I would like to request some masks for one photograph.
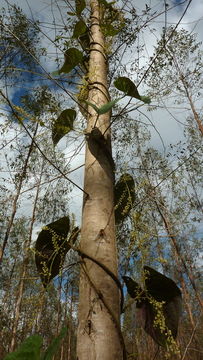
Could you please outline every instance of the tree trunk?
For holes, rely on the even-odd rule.
[[[117,276],[117,254],[115,240],[114,203],[113,189],[114,185],[114,170],[110,161],[111,151],[110,130],[109,132],[110,118],[110,112],[103,115],[98,116],[92,107],[88,105],[87,134],[96,126],[104,134],[107,144],[105,149],[99,146],[97,142],[90,135],[86,149],[85,172],[84,189],[88,196],[85,195],[83,203],[83,211],[81,235],[81,250],[88,254],[107,267]],[[119,322],[120,313],[119,290],[114,280],[100,267],[95,263],[89,260],[84,257],[81,267],[80,279],[79,312],[79,321],[77,339],[77,360],[110,360],[114,359],[118,360],[122,359],[122,337]],[[95,104],[100,107],[109,101],[109,97],[107,85],[107,70],[108,72],[107,59],[105,53],[105,44],[100,26],[101,18],[101,12],[98,0],[91,0],[90,47],[89,74],[89,92],[88,101]]]

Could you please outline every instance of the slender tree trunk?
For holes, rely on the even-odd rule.
[[[15,307],[14,320],[12,331],[12,335],[10,347],[10,351],[11,353],[14,349],[16,344],[16,341],[18,326],[20,315],[21,306],[23,298],[24,290],[24,284],[27,272],[27,268],[29,263],[29,258],[30,254],[29,249],[31,242],[32,235],[34,222],[35,222],[35,216],[37,203],[39,195],[40,187],[44,165],[44,160],[43,162],[40,177],[36,193],[31,222],[30,227],[29,236],[24,245],[25,251],[23,263],[22,270],[19,283],[18,286],[18,293]]]
[[[192,272],[188,267],[184,258],[178,246],[176,236],[174,236],[174,230],[169,218],[167,210],[167,206],[164,203],[164,202],[163,198],[159,198],[159,202],[157,201],[155,189],[154,192],[153,197],[159,213],[163,221],[165,228],[170,239],[173,245],[177,255],[182,264],[185,271],[190,281],[192,287],[195,293],[195,295],[198,301],[201,308],[202,310],[203,308],[203,300],[201,296]]]
[[[77,339],[77,360],[110,360],[114,359],[118,360],[122,359],[122,338],[119,325],[120,308],[119,297],[119,290],[115,282],[106,272],[93,262],[83,257],[83,262],[81,266],[80,282],[79,311],[79,321]],[[95,257],[98,261],[106,266],[117,276],[117,254],[115,240],[114,203],[113,195],[114,177],[112,165],[106,151],[100,147],[96,146],[95,142],[90,137],[86,149],[84,190],[89,195],[84,197],[83,206],[83,213],[81,235],[81,250],[91,256]],[[89,82],[90,86],[88,100],[100,107],[109,101],[109,97],[107,85],[107,61],[105,53],[105,44],[100,26],[101,16],[98,0],[90,0],[91,12],[90,39]],[[98,117],[95,111],[89,105],[88,110],[87,132],[90,133],[95,126],[104,134],[107,141],[109,154],[111,154],[110,133],[109,129],[110,119],[110,112]]]
[[[38,122],[34,131],[33,138],[30,145],[27,156],[26,156],[24,164],[22,168],[22,172],[20,178],[15,197],[14,197],[12,214],[11,215],[4,238],[3,242],[2,249],[0,247],[0,264],[1,264],[6,246],[8,241],[9,237],[13,224],[17,209],[17,205],[20,194],[26,174],[28,163],[33,149],[34,143],[34,139],[37,133],[38,129]]]

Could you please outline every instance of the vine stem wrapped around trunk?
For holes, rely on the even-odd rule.
[[[123,359],[123,342],[119,324],[120,314],[120,291],[113,278],[94,262],[84,257],[81,267],[79,293],[79,319],[77,339],[77,360],[110,360],[114,359],[119,360]],[[98,148],[92,151],[93,144],[88,141],[86,149],[84,189],[88,196],[84,196],[81,235],[81,250],[95,258],[107,267],[117,276],[117,253],[115,239],[114,198],[113,192],[114,184],[114,170],[111,163],[102,148]],[[90,43],[89,74],[89,92],[88,101],[100,107],[109,101],[107,78],[108,67],[107,60],[105,53],[105,42],[100,28],[101,18],[100,6],[98,0],[91,0]],[[96,127],[105,135],[106,143],[111,154],[111,145],[109,125],[110,125],[110,112],[99,116],[91,106],[88,106],[87,133],[91,133],[92,129]],[[99,152],[97,157],[95,152]]]

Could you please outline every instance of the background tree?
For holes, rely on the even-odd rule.
[[[201,120],[201,96],[197,92],[201,92],[201,62],[199,58],[200,44],[195,43],[194,37],[176,26],[167,30],[166,18],[174,8],[173,4],[160,8],[150,7],[149,3],[142,9],[135,9],[130,2],[122,2],[120,11],[115,4],[100,0],[91,2],[91,8],[83,1],[72,2],[53,8],[54,22],[46,24],[28,19],[20,9],[12,6],[4,10],[4,16],[1,20],[1,45],[4,49],[1,68],[2,79],[6,85],[1,92],[3,104],[1,128],[1,147],[4,158],[0,197],[2,202],[1,219],[3,255],[2,259],[1,326],[2,337],[1,356],[18,347],[26,337],[34,333],[42,335],[44,350],[65,324],[69,328],[54,358],[61,359],[76,359],[76,329],[79,315],[78,342],[78,354],[87,358],[87,351],[91,352],[92,359],[96,348],[97,357],[149,359],[153,357],[158,348],[151,338],[143,332],[137,319],[135,306],[125,302],[121,331],[119,324],[120,316],[121,292],[119,280],[125,274],[144,286],[143,266],[148,265],[174,279],[182,291],[184,307],[178,338],[179,350],[160,349],[156,359],[201,359],[202,336],[201,309],[201,222],[202,210],[201,191],[202,177],[201,170],[202,152],[201,127],[196,119]],[[65,216],[69,216],[72,228],[81,221],[71,202],[77,203],[83,188],[81,182],[84,159],[81,155],[86,140],[87,146],[84,195],[84,218],[82,225],[81,237],[73,247],[79,247],[80,253],[69,251],[57,276],[44,291],[35,267],[35,251],[34,244],[41,227]],[[165,142],[158,126],[160,116],[164,125],[175,120],[183,122],[184,133],[178,144],[171,138]],[[164,32],[152,55],[147,59],[143,37],[155,33],[155,19],[165,18]],[[116,212],[116,244],[118,248],[118,276],[116,256],[113,213],[114,207]],[[55,65],[47,71],[46,66],[54,56]],[[46,42],[46,53],[39,42],[40,35]],[[79,264],[81,268],[80,297],[78,292],[79,278]],[[113,141],[113,159],[111,153],[110,134]],[[159,137],[159,144],[154,143],[155,135]],[[102,329],[108,327],[108,338]],[[76,214],[71,215],[70,206]],[[95,11],[95,17],[89,16]],[[22,91],[17,91],[19,84]]]

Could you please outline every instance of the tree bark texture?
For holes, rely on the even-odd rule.
[[[107,267],[117,276],[117,254],[115,238],[114,203],[113,188],[114,190],[114,169],[110,160],[111,156],[110,123],[110,112],[99,116],[91,106],[88,106],[87,127],[87,137],[88,139],[86,149],[85,170],[84,189],[88,196],[84,196],[80,247],[82,252],[83,251]],[[120,314],[120,295],[118,286],[109,274],[105,272],[102,268],[92,261],[83,256],[81,266],[79,296],[79,319],[77,341],[77,360],[119,360],[123,358],[122,339],[119,322]],[[90,45],[89,76],[89,92],[88,101],[100,107],[109,101],[107,78],[108,67],[107,60],[105,53],[105,43],[100,26],[100,9],[98,0],[91,0]],[[88,135],[96,127],[104,135],[105,141],[105,146],[103,147],[100,141],[95,141],[96,138]]]

